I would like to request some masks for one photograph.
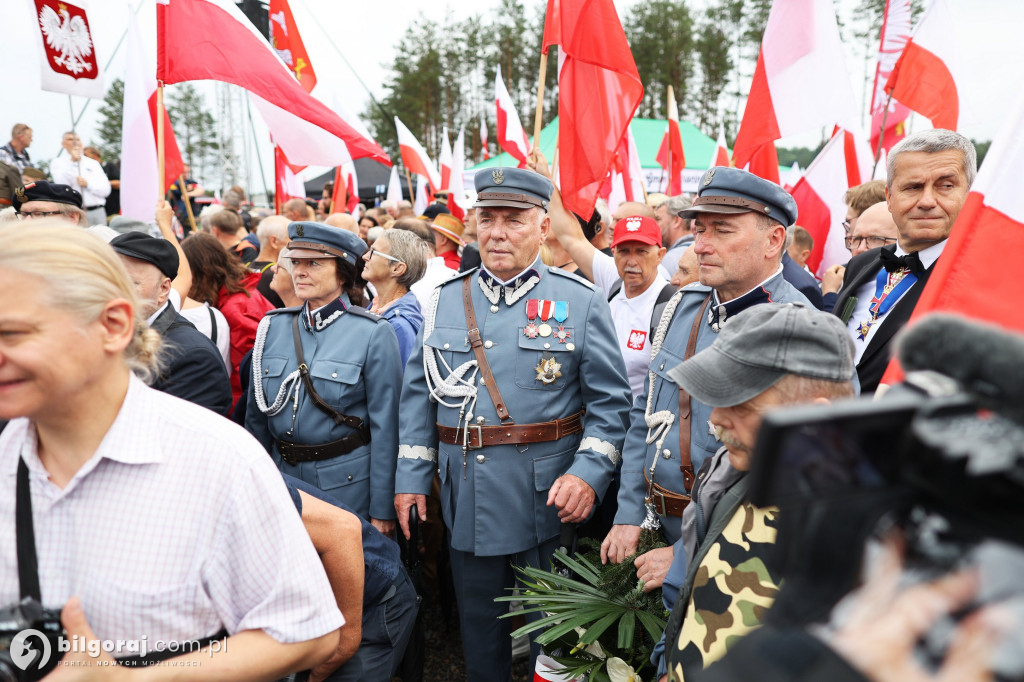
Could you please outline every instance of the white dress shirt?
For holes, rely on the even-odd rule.
[[[83,200],[83,209],[87,210],[98,207],[103,207],[107,198],[111,191],[111,185],[100,164],[93,159],[83,155],[78,162],[72,161],[69,155],[63,154],[51,162],[50,171],[55,183],[68,185],[82,194]],[[84,177],[87,181],[87,185],[83,187],[78,184],[78,176]]]
[[[85,615],[99,639],[177,642],[206,637],[224,628],[231,634],[255,628],[284,643],[302,642],[332,632],[344,622],[321,564],[276,467],[260,444],[240,427],[206,409],[155,390],[133,377],[118,415],[94,455],[62,489],[52,483],[37,454],[36,432],[27,418],[13,419],[0,437],[0,604],[11,605],[19,600],[15,531],[16,471],[20,453],[28,466],[43,605],[59,609],[73,596],[81,597]]]

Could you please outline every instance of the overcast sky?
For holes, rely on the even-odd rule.
[[[338,91],[352,112],[362,112],[370,96],[352,71],[379,97],[403,31],[422,15],[441,21],[448,7],[458,19],[489,11],[498,5],[498,0],[455,0],[424,2],[420,0],[291,0],[292,9],[319,80],[317,88]],[[948,0],[958,25],[961,57],[971,76],[966,95],[981,113],[980,123],[961,132],[978,139],[988,139],[996,132],[1024,77],[1024,3],[1018,0]],[[5,67],[0,74],[0,141],[6,141],[11,124],[26,122],[36,131],[30,152],[35,159],[51,159],[59,150],[60,135],[71,126],[67,96],[39,90],[38,45],[30,41],[34,8],[31,0],[3,0],[0,11],[0,61]],[[105,67],[107,82],[124,75],[124,48],[111,56],[126,27],[128,7],[140,7],[139,16],[144,35],[155,36],[155,13],[153,0],[90,0],[87,6],[101,67]],[[860,46],[848,46],[848,67],[858,98],[862,95],[865,67]],[[94,141],[100,100],[90,102],[78,128],[85,142]],[[268,182],[273,183],[273,167],[264,127],[257,120],[255,136],[259,138]],[[859,0],[836,0],[837,11],[845,22],[855,21],[852,12]],[[813,145],[820,139],[821,131],[811,131],[806,137],[782,142]],[[637,0],[614,0],[621,16]],[[205,85],[210,111],[216,114],[213,86]],[[249,186],[263,188],[260,175],[253,171]],[[77,115],[87,100],[75,97],[72,105]],[[930,126],[924,119],[912,123],[917,129]],[[524,0],[531,15],[536,1]],[[255,166],[255,155],[250,141],[249,159]],[[690,2],[691,7],[702,7],[705,2]],[[339,49],[352,69],[339,57]]]

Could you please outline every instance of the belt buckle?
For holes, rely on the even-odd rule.
[[[294,451],[289,446],[286,450],[279,442],[279,452],[283,460],[284,461],[291,466],[296,466],[298,462],[295,458]]]
[[[463,433],[464,443],[463,443],[466,450],[475,450],[483,447],[482,426],[478,424],[470,424],[465,427]],[[471,430],[476,428],[477,441],[477,445],[473,447],[472,443]]]

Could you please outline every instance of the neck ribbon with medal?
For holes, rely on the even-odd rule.
[[[901,297],[908,290],[915,284],[918,278],[907,268],[902,268],[891,273],[882,268],[876,279],[876,290],[869,309],[870,319],[863,322],[858,326],[858,339],[864,341],[869,333],[872,326],[877,322],[878,318],[886,314]]]
[[[528,299],[526,309],[528,322],[522,331],[526,337],[532,339],[539,337],[546,338],[551,337],[571,351],[575,346],[570,342],[571,332],[564,327],[568,317],[568,302],[536,299]],[[544,384],[554,383],[561,375],[561,365],[550,351],[544,351],[536,370],[537,374],[536,379]],[[551,322],[557,323],[557,329],[553,329]]]

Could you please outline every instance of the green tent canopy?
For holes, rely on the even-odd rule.
[[[663,119],[633,118],[630,125],[636,144],[642,168],[661,168],[656,160],[657,153],[667,128],[667,121]],[[681,120],[680,125],[687,168],[704,170],[708,167],[717,141],[705,135],[696,126]],[[541,150],[550,163],[558,134],[558,117],[541,130]],[[474,170],[497,166],[516,166],[518,162],[510,155],[504,152],[466,170]]]

